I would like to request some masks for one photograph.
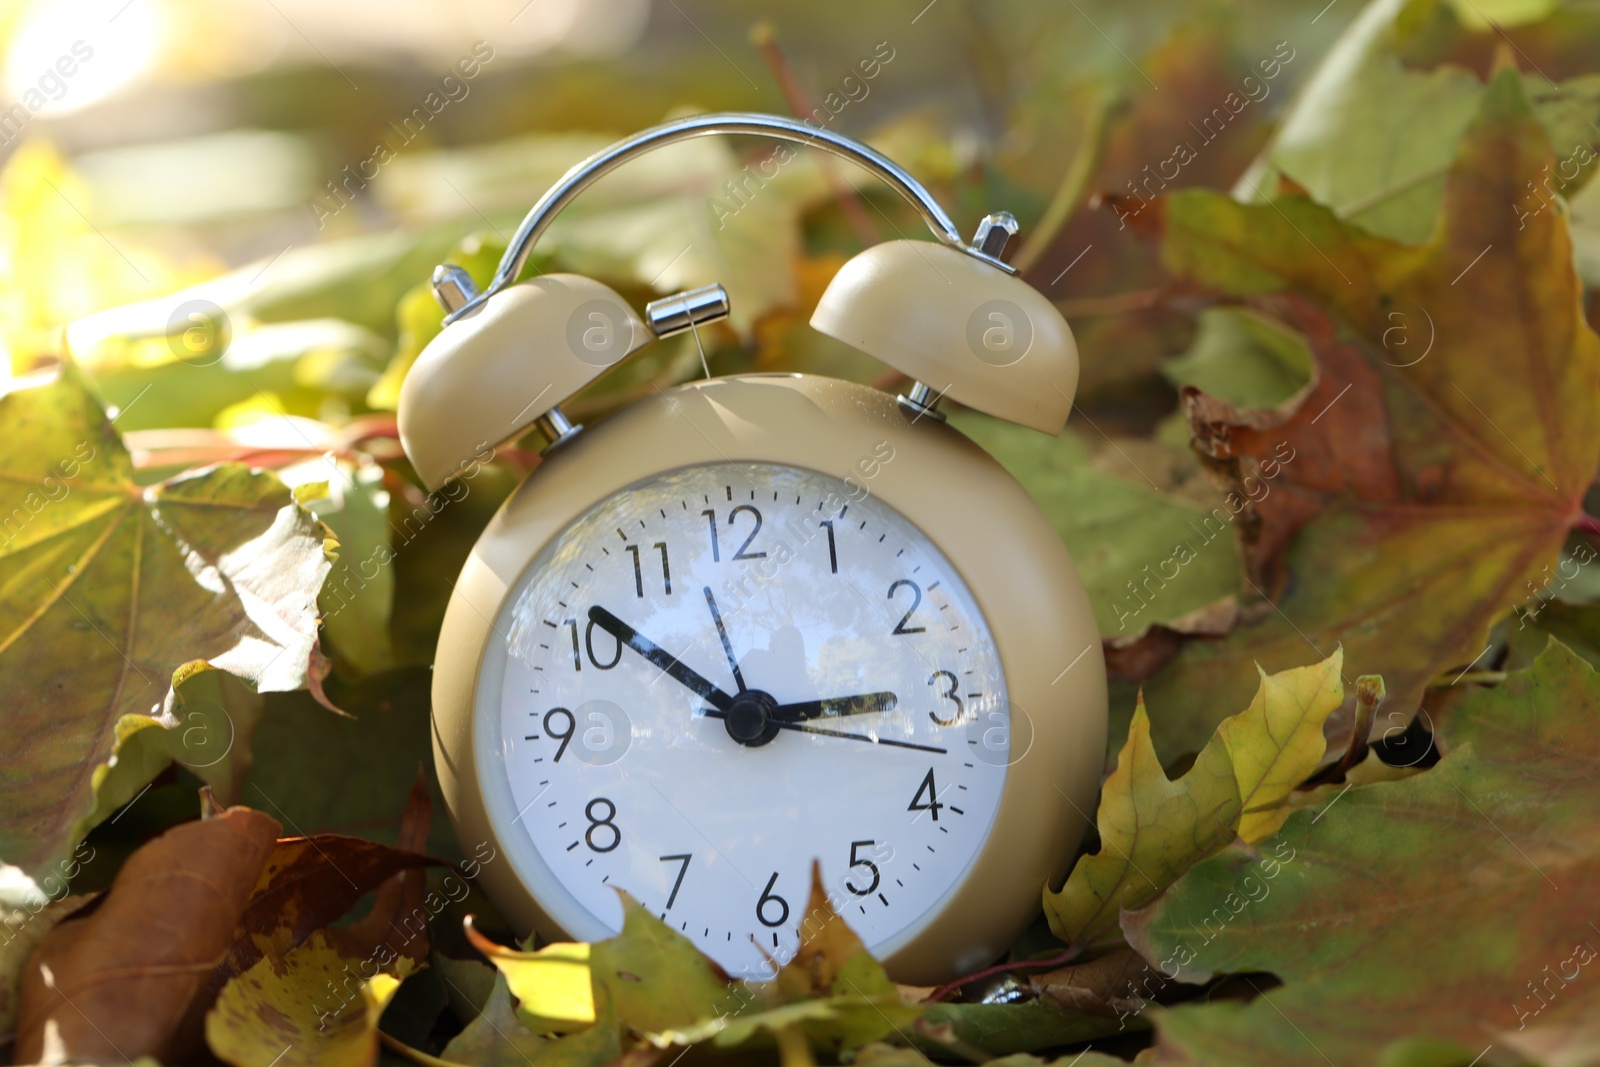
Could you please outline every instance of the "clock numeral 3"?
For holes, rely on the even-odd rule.
[[[774,872],[768,882],[757,903],[756,914],[759,921],[764,925],[770,928],[775,928],[783,925],[787,920],[790,913],[788,903],[781,897],[772,892],[778,877],[778,872]],[[781,910],[777,918],[771,920],[767,916],[768,905],[775,905]]]
[[[617,813],[615,804],[606,797],[596,797],[585,806],[585,814],[590,824],[584,835],[585,842],[591,850],[602,853],[609,852],[617,848],[620,843],[621,835],[620,829],[613,822]],[[595,843],[596,831],[600,831],[603,836],[609,830],[610,842],[603,845]],[[607,810],[603,817],[596,816],[595,809],[603,804]]]
[[[928,685],[936,685],[940,677],[948,681],[948,689],[939,695],[943,698],[949,700],[955,704],[955,712],[948,718],[941,718],[934,712],[929,712],[930,719],[939,726],[952,726],[962,719],[964,712],[964,705],[956,691],[959,681],[956,675],[949,671],[941,670],[933,673],[928,680]]]
[[[733,528],[740,513],[749,513],[754,518],[754,527],[731,558],[736,561],[741,561],[766,558],[766,551],[754,552],[747,551],[762,528],[763,520],[760,511],[752,505],[741,505],[732,509],[728,517],[728,525]],[[701,513],[707,517],[714,563],[720,561],[720,548],[718,536],[715,509],[707,509]]]
[[[681,866],[674,882],[664,910],[670,910],[674,904],[692,858],[692,854],[676,854],[657,857],[662,862],[680,862]]]
[[[600,670],[610,670],[616,666],[621,657],[622,641],[614,637],[615,645],[614,655],[610,661],[603,663],[598,660],[593,649],[593,632],[596,624],[591,620],[585,629],[583,644],[590,664]],[[572,652],[575,671],[581,671],[581,659],[576,619],[565,619],[562,624],[569,627],[572,641]]]
[[[925,632],[925,628],[921,626],[910,627],[906,625],[920,605],[922,598],[922,590],[917,583],[908,579],[900,579],[891,584],[888,591],[888,599],[893,600],[898,589],[902,587],[909,587],[912,591],[914,599],[911,606],[891,631],[893,635],[905,635]]]
[[[665,542],[655,542],[652,546],[660,552],[664,591],[665,595],[671,595],[672,591],[670,570],[667,546]],[[632,555],[633,568],[635,573],[636,595],[640,598],[644,597],[642,568],[640,560],[640,550],[638,545],[628,545],[625,550]]]
[[[945,805],[937,799],[937,788],[935,782],[933,769],[930,768],[920,785],[907,810],[912,811],[929,811],[934,822],[938,822],[938,813]],[[923,804],[922,799],[925,794],[927,798],[927,802]]]
[[[880,871],[877,865],[870,860],[858,857],[858,850],[862,847],[874,847],[877,843],[872,840],[852,841],[850,852],[850,867],[865,866],[871,873],[871,883],[865,888],[858,889],[852,882],[847,879],[844,884],[855,896],[868,896],[877,889],[881,880]]]

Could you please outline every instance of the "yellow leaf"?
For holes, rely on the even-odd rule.
[[[591,966],[591,946],[586,943],[555,943],[533,952],[524,952],[498,945],[479,934],[469,926],[467,934],[479,951],[484,953],[505,978],[511,994],[516,997],[529,1021],[544,1029],[564,1031],[594,1022],[597,1018]]]
[[[1284,803],[1297,785],[1314,771],[1325,753],[1324,721],[1344,701],[1342,680],[1343,652],[1340,648],[1322,662],[1269,675],[1257,665],[1260,682],[1251,706],[1221,723],[1208,747],[1221,743],[1231,757],[1242,808],[1237,834],[1249,843],[1275,834],[1293,809]]]

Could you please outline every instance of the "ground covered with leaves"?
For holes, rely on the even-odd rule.
[[[230,272],[167,229],[94,223],[87,179],[43,137],[25,138],[0,171],[1,242],[15,287],[0,305],[12,370],[0,413],[0,1046],[16,1063],[608,1065],[851,1062],[873,1067],[949,1062],[1443,1067],[1600,1064],[1600,567],[1600,417],[1600,12],[1580,4],[1373,0],[1312,60],[1291,36],[1256,53],[1240,29],[1250,9],[1203,9],[1080,75],[1061,69],[1055,36],[1094,32],[1077,16],[1012,25],[1015,70],[976,6],[928,16],[964,47],[1009,136],[973,141],[964,120],[908,107],[842,122],[926,179],[963,222],[1003,205],[1023,219],[1018,266],[1072,321],[1084,358],[1079,408],[1059,440],[950,406],[950,420],[1007,466],[1055,523],[1088,584],[1113,681],[1111,746],[1094,826],[1063,885],[1040,886],[1040,916],[1003,959],[942,989],[898,986],[814,885],[798,952],[769,983],[738,982],[635,903],[619,936],[596,944],[521,943],[476,882],[493,849],[463,850],[444,820],[430,765],[428,667],[455,573],[497,506],[538,464],[538,439],[508,443],[471,476],[428,495],[400,452],[393,413],[400,381],[442,320],[425,280],[435,261],[457,262],[485,284],[521,211],[564,168],[632,127],[526,134],[494,144],[403,152],[374,192],[392,225],[363,233],[359,210],[321,199],[316,239]],[[902,388],[903,379],[805,326],[822,286],[861,243],[918,225],[884,192],[804,154],[746,199],[723,183],[765,151],[701,140],[640,162],[630,181],[602,183],[528,266],[593,273],[635,300],[720,279],[735,316],[706,335],[711,373],[795,369]],[[593,384],[567,411],[590,421],[701,369],[687,337],[659,345]],[[676,83],[697,101],[779,111],[830,84],[795,76],[768,25],[751,38],[774,84]],[[866,46],[882,78],[919,77],[913,37]],[[587,67],[559,85],[594,94]]]

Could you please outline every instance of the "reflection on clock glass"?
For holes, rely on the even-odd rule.
[[[914,935],[967,874],[992,827],[1009,760],[1005,681],[987,623],[949,560],[908,520],[870,494],[871,479],[840,479],[788,466],[728,462],[677,470],[627,488],[595,506],[552,541],[521,576],[497,622],[480,677],[478,755],[490,814],[520,878],[572,935],[593,940],[621,927],[617,889],[624,890],[734,973],[761,978],[793,954],[806,910],[813,859],[840,914],[881,955]]]

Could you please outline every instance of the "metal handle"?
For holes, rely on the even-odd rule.
[[[557,215],[594,181],[618,166],[655,149],[700,136],[723,134],[759,135],[815,147],[858,164],[897,191],[924,218],[933,234],[942,242],[1014,274],[1014,269],[984,248],[965,242],[951,219],[921,184],[900,166],[873,149],[849,137],[794,119],[758,113],[712,113],[687,117],[650,128],[604,149],[570,169],[559,182],[544,194],[524,218],[502,258],[488,288],[451,310],[444,322],[451,322],[511,284],[521,271],[537,240]]]

